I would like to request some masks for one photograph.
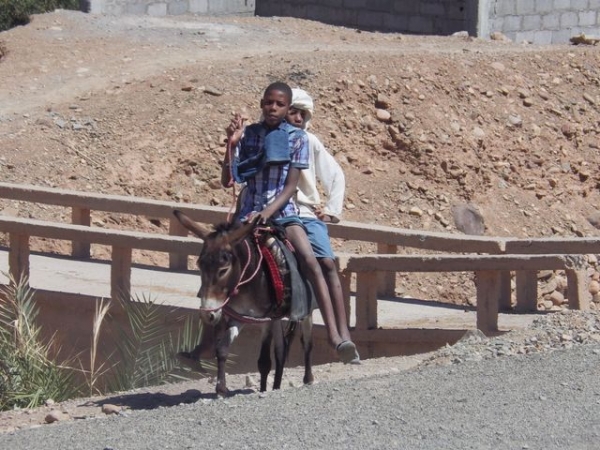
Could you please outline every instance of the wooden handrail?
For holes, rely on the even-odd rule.
[[[156,200],[134,197],[89,193],[28,185],[19,185],[8,183],[0,183],[0,198],[63,206],[73,208],[173,219],[172,209],[179,209],[196,221],[209,224],[221,223],[227,219],[228,208]],[[418,231],[372,224],[343,221],[329,227],[330,237],[431,250],[458,252],[502,253],[504,248],[504,239],[495,237],[473,236],[436,232]]]
[[[225,221],[227,217],[227,208],[188,204],[169,201],[164,201],[135,197],[105,194],[89,193],[30,185],[19,185],[7,183],[0,183],[0,198],[55,205],[82,209],[165,218],[172,218],[172,209],[179,209],[198,222],[213,224]]]
[[[480,236],[414,230],[398,228],[375,224],[369,224],[346,221],[328,226],[330,237],[351,240],[373,242],[389,245],[429,250],[449,252],[482,253],[490,253],[495,254],[504,252],[504,238]]]
[[[548,253],[561,254],[596,254],[600,253],[600,237],[586,237],[578,238],[560,237],[552,238],[534,238],[518,239],[510,238],[505,240],[505,252],[513,254],[544,254]]]
[[[174,252],[186,254],[199,254],[202,248],[202,241],[198,238],[162,235],[123,230],[116,230],[100,228],[93,228],[77,225],[48,222],[32,219],[16,218],[0,216],[0,231],[18,235],[33,236],[61,240],[76,240],[95,244],[149,250],[169,253]]]
[[[331,237],[376,243],[379,255],[340,255],[339,262],[343,273],[357,273],[357,296],[365,299],[359,325],[365,327],[376,326],[376,294],[394,294],[396,272],[431,272],[472,271],[478,274],[479,282],[487,285],[496,299],[488,304],[503,302],[502,307],[510,306],[510,285],[511,271],[517,271],[517,296],[526,299],[522,304],[527,308],[535,308],[536,272],[542,269],[564,269],[570,282],[569,290],[575,292],[573,305],[585,308],[587,300],[583,254],[600,253],[600,237],[522,239],[479,236],[402,229],[379,225],[343,221],[329,227]],[[187,237],[187,232],[172,215],[173,209],[179,209],[200,223],[215,224],[226,220],[228,210],[224,208],[123,196],[88,193],[27,185],[0,183],[0,197],[16,200],[57,205],[72,208],[73,225],[18,218],[0,217],[0,230],[10,234],[11,252],[10,256],[11,272],[18,270],[28,272],[29,236],[73,241],[73,255],[82,258],[89,257],[89,243],[111,245],[113,258],[111,284],[113,290],[128,290],[129,284],[132,249],[142,249],[169,253],[171,269],[186,269],[188,254],[199,254],[202,245],[201,240]],[[165,235],[91,227],[90,215],[92,210],[164,218],[169,218],[169,235]],[[454,255],[395,255],[399,246],[442,252],[454,252]],[[349,276],[343,275],[346,295],[349,289]],[[481,316],[492,318],[496,310]]]
[[[585,257],[580,254],[543,254],[527,255],[523,254],[461,255],[454,254],[436,255],[366,255],[338,254],[338,262],[344,284],[346,302],[349,301],[348,273],[357,273],[357,329],[373,329],[377,327],[377,274],[381,272],[448,272],[471,271],[476,273],[478,304],[477,315],[478,327],[486,331],[497,330],[498,306],[504,297],[502,275],[513,270],[518,272],[517,285],[526,295],[537,298],[534,287],[537,283],[536,271],[544,269],[562,269],[566,271],[569,281],[569,289],[573,291],[572,306],[586,308],[589,296],[585,288]],[[202,246],[201,239],[181,236],[172,236],[131,231],[96,228],[80,225],[66,224],[29,219],[5,217],[0,216],[0,231],[9,234],[10,241],[9,264],[11,274],[16,278],[22,275],[29,275],[29,236],[67,240],[111,246],[111,296],[130,292],[131,280],[132,249],[141,249],[186,255],[200,253]]]
[[[537,270],[565,270],[568,279],[569,303],[572,309],[588,309],[590,300],[585,269],[586,261],[584,255],[567,255],[563,254],[533,255],[514,254],[508,255],[457,255],[453,254],[437,255],[367,255],[337,254],[338,267],[341,272],[342,287],[346,308],[350,307],[349,288],[350,274],[356,273],[356,329],[374,329],[378,327],[377,312],[378,296],[376,290],[378,272],[474,272],[477,295],[477,327],[485,332],[498,331],[498,312],[501,305],[510,304],[511,289],[505,290],[504,276],[511,271],[517,271],[517,302],[522,310],[537,310]]]
[[[331,224],[329,228],[330,236],[334,238],[379,243],[391,247],[396,246],[445,252],[498,254],[505,253],[538,254],[600,253],[600,237],[570,238],[533,238],[519,239],[507,237],[472,236],[453,233],[433,232],[398,228],[375,224],[369,224],[347,221],[336,224]],[[226,221],[228,208],[116,195],[91,193],[29,185],[23,185],[0,182],[0,198],[69,207],[79,210],[92,210],[172,219],[172,209],[179,209],[200,223],[214,224]]]
[[[340,270],[347,270],[351,272],[379,272],[383,271],[400,272],[470,272],[484,270],[537,270],[582,269],[585,264],[585,257],[581,255],[550,254],[544,255],[455,255],[451,254],[439,255],[356,255],[338,254],[338,263]]]

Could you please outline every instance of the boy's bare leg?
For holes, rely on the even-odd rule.
[[[286,235],[294,247],[298,259],[303,271],[308,278],[312,285],[315,293],[320,311],[327,329],[330,343],[334,346],[339,345],[343,340],[338,332],[328,288],[317,260],[314,256],[310,243],[303,229],[299,226],[295,225],[291,225],[286,228]]]
[[[336,348],[340,357],[344,363],[352,362],[355,358],[356,352],[356,346],[348,339],[344,339],[339,333],[332,302],[329,292],[329,290],[319,263],[315,257],[310,243],[302,227],[295,225],[291,225],[286,228],[286,234],[296,251],[296,255],[302,268],[312,285],[316,295],[318,304],[327,330],[330,343]]]
[[[344,342],[353,344],[344,344],[349,347],[345,350],[347,359],[352,364],[360,364],[360,356],[356,347],[352,342],[348,325],[347,313],[345,307],[342,287],[335,262],[329,258],[319,258],[319,262],[329,290],[332,303],[338,331]]]
[[[329,258],[318,258],[319,262],[329,290],[331,301],[338,331],[343,340],[351,340],[351,335],[347,323],[347,314],[344,303],[343,293],[337,269],[333,260]]]

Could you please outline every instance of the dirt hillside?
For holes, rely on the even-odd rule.
[[[0,33],[4,52],[0,62],[0,172],[2,181],[88,191],[229,206],[232,194],[218,186],[219,163],[224,151],[224,129],[232,113],[239,110],[257,118],[259,98],[266,84],[280,79],[311,92],[317,105],[312,128],[344,167],[347,180],[346,220],[418,229],[460,232],[452,215],[455,208],[471,204],[483,215],[486,235],[527,237],[596,235],[599,218],[600,46],[535,46],[498,40],[489,41],[462,36],[432,37],[372,33],[289,18],[105,17],[73,12],[61,11],[33,17],[31,24]],[[438,298],[462,304],[471,296],[461,275],[428,281],[415,275],[399,282],[399,293],[422,298]],[[166,230],[165,222],[99,213],[93,216],[94,226]],[[69,221],[69,211],[14,202],[3,202],[4,214]],[[334,242],[337,247],[373,252],[369,245]],[[45,248],[66,251],[60,242],[36,242]],[[161,264],[161,256],[140,255]],[[98,247],[96,257],[107,251]]]

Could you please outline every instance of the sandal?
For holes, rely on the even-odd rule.
[[[360,364],[360,357],[356,348],[355,344],[349,340],[344,340],[335,348],[341,361],[345,364]]]

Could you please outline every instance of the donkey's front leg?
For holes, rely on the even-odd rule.
[[[217,395],[225,397],[228,396],[229,392],[226,383],[226,376],[225,367],[229,352],[230,346],[239,333],[239,325],[232,321],[221,320],[215,327],[215,352],[217,360],[217,378],[216,391]]]

